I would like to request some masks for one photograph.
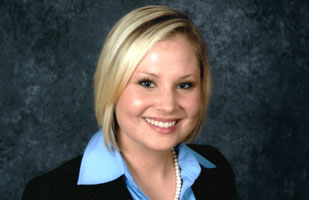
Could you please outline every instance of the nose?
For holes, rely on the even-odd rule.
[[[167,113],[171,113],[177,109],[179,105],[178,104],[178,100],[176,91],[165,89],[167,90],[161,91],[161,92],[157,94],[156,109],[159,111]]]

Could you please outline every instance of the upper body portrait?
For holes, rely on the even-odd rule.
[[[236,199],[236,187],[232,168],[228,162],[221,153],[211,146],[187,144],[198,135],[206,119],[207,109],[211,93],[211,78],[206,45],[201,35],[192,21],[180,12],[164,6],[147,6],[132,11],[119,20],[109,33],[100,56],[94,78],[95,108],[96,116],[100,129],[90,140],[83,155],[67,162],[54,170],[32,180],[28,184],[23,195],[23,199],[143,199],[159,200],[180,199],[184,200],[203,199]]]

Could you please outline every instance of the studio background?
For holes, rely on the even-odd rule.
[[[301,0],[263,1],[251,0],[215,0],[177,1],[81,0],[70,1],[56,0],[0,0],[0,165],[0,200],[20,199],[26,183],[32,178],[53,169],[62,163],[82,153],[91,136],[97,129],[93,108],[93,76],[99,54],[107,34],[116,21],[125,14],[138,7],[154,4],[162,4],[181,10],[197,24],[208,45],[213,82],[213,92],[207,121],[201,133],[194,143],[209,144],[219,149],[231,163],[235,173],[240,200],[255,199],[278,200],[307,199],[309,150],[308,139],[309,108],[308,103],[308,77],[309,73],[308,58],[308,2]]]

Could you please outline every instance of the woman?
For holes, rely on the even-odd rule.
[[[121,19],[113,28],[108,36],[98,62],[95,78],[95,108],[97,120],[101,130],[92,137],[83,155],[68,162],[51,172],[32,180],[26,187],[23,198],[28,199],[165,199],[236,199],[236,189],[232,169],[223,156],[217,150],[208,146],[186,145],[182,142],[191,141],[199,132],[206,117],[207,106],[210,98],[210,73],[205,43],[193,23],[181,13],[172,9],[162,6],[148,6],[132,11]]]

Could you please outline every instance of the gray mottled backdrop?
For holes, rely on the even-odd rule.
[[[90,137],[98,129],[93,112],[93,75],[98,57],[108,31],[121,16],[135,8],[151,4],[163,4],[181,10],[196,22],[208,43],[213,79],[213,94],[208,120],[201,135],[193,142],[213,145],[223,152],[234,168],[238,187],[239,199],[243,200],[252,199],[282,200],[283,199],[307,199],[309,151],[308,139],[309,109],[308,77],[309,73],[308,53],[308,2],[300,0],[220,0],[173,1],[85,0],[18,0],[0,0],[0,165],[0,196],[1,200],[19,199],[27,181],[82,153]]]

